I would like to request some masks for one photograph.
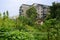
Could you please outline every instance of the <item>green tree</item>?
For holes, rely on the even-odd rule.
[[[60,19],[59,16],[60,18],[60,3],[57,3],[53,2],[52,6],[50,6],[50,16],[51,18],[55,18]]]
[[[32,18],[30,19],[36,20],[37,16],[37,9],[36,11],[35,7],[31,6],[33,7],[31,7],[26,11],[27,17]]]
[[[8,18],[9,14],[9,13],[10,12],[6,11],[6,15]]]
[[[5,20],[5,16],[6,16],[4,11],[3,14],[3,20]]]

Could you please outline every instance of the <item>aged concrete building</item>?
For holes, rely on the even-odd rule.
[[[45,19],[47,12],[48,14],[49,6],[40,4],[35,3],[31,5],[23,4],[22,4],[19,10],[20,15],[26,16],[26,10],[28,10],[32,5],[36,8],[38,15],[37,13],[37,18],[43,19],[44,17]]]

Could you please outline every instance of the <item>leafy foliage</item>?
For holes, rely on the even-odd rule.
[[[26,11],[27,17],[28,17],[34,20],[37,18],[37,11],[33,6]]]
[[[55,18],[59,19],[58,16],[60,16],[60,3],[55,3],[55,1],[51,7],[50,5],[50,16],[51,18]]]
[[[3,17],[2,18],[0,13],[0,40],[60,40],[60,14],[59,14],[60,13],[60,8],[59,7],[60,7],[60,4],[57,5],[55,3],[53,6],[50,7],[51,10],[50,10],[51,12],[50,12],[51,14],[49,15],[50,18],[49,19],[44,21],[43,25],[38,25],[38,24],[35,24],[36,16],[38,15],[36,14],[36,9],[34,7],[32,7],[25,12],[27,13],[28,17],[20,16],[18,18],[15,19],[11,19],[8,17],[9,16],[8,11],[3,13]],[[54,12],[54,11],[56,11]],[[56,12],[56,14],[55,13]],[[57,7],[57,8],[56,7]],[[56,9],[55,8],[56,8]],[[52,14],[53,13],[53,14]],[[51,15],[51,16],[50,16]],[[58,20],[57,19],[58,19]]]

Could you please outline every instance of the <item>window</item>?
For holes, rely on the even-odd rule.
[[[46,7],[43,7],[43,9],[46,9]]]
[[[40,12],[43,13],[43,11]]]
[[[23,10],[22,11],[23,13]]]

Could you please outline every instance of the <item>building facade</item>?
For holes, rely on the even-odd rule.
[[[49,7],[50,6],[39,4],[35,3],[31,5],[22,4],[19,10],[20,15],[26,16],[26,10],[27,10],[32,6],[34,6],[36,8],[37,12],[37,18],[44,19],[45,18],[47,13],[48,13]]]

